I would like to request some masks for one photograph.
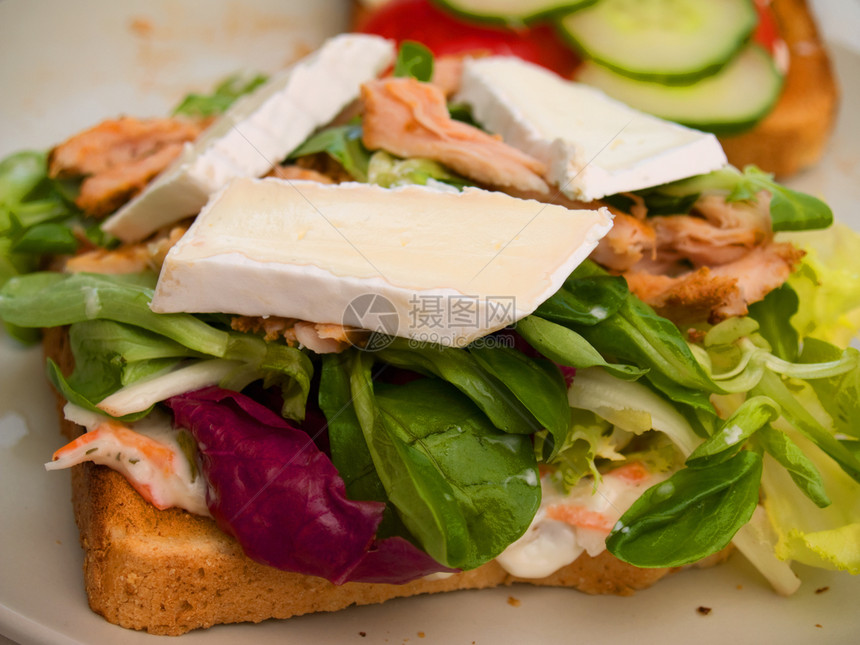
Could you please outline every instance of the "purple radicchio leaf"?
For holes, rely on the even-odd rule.
[[[171,398],[168,403],[173,410],[176,424],[188,429],[197,441],[201,456],[203,473],[208,483],[207,504],[219,527],[237,538],[248,557],[280,569],[324,577],[336,583],[343,583],[371,545],[384,509],[383,503],[347,500],[344,484],[329,458],[317,448],[309,436],[254,400],[234,392],[213,387]]]
[[[401,584],[437,572],[455,573],[459,570],[445,567],[439,563],[426,553],[402,537],[392,536],[375,542],[373,547],[351,573],[349,580],[355,582]]]
[[[447,570],[425,553],[401,537],[373,540],[385,507],[382,502],[348,500],[344,483],[328,456],[320,450],[308,434],[289,425],[282,417],[241,393],[211,387],[170,398],[167,403],[173,409],[176,424],[189,430],[197,442],[201,457],[201,470],[207,481],[207,505],[220,529],[235,537],[250,558],[276,568],[325,578],[336,584],[352,581],[402,583],[433,572]]]

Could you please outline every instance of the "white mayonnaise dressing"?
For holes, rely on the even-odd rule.
[[[573,562],[584,552],[594,557],[605,550],[605,541],[612,527],[616,525],[620,517],[647,488],[668,478],[670,473],[648,473],[640,479],[626,477],[623,468],[605,474],[595,490],[592,477],[583,478],[566,496],[547,476],[542,477],[542,498],[541,505],[530,526],[521,538],[507,547],[496,559],[509,574],[522,578],[542,578]]]

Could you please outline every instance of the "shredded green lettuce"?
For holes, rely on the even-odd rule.
[[[380,150],[373,153],[370,158],[367,170],[367,181],[387,188],[409,185],[426,185],[437,182],[460,188],[469,185],[468,181],[450,172],[437,162],[427,159],[418,158],[402,159],[395,157],[384,151]]]

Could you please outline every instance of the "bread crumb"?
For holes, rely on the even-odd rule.
[[[419,638],[423,638],[425,637],[425,633],[423,631],[419,631],[417,634]]]
[[[521,604],[521,600],[512,596],[509,596],[507,600],[508,604],[515,607],[519,607]]]
[[[818,588],[815,591],[816,594],[820,594],[828,591],[829,590],[829,586],[826,586]]]
[[[736,588],[738,589],[736,590],[741,590],[743,589],[743,585],[739,584],[738,584]]]
[[[362,631],[360,631],[359,634],[359,636],[363,638],[367,636],[366,632]]]
[[[707,615],[711,613],[712,609],[713,608],[703,606],[699,606],[696,611],[702,615]]]
[[[815,624],[815,627],[818,628],[822,628],[822,625],[820,624]]]

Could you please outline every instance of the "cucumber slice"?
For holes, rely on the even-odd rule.
[[[761,46],[750,43],[736,57],[718,73],[691,85],[673,86],[633,79],[616,73],[591,61],[584,63],[577,72],[577,80],[603,90],[606,94],[645,112],[695,128],[721,134],[733,134],[750,128],[769,112],[779,96],[783,79],[769,54]]]
[[[513,25],[528,23],[538,19],[557,14],[564,14],[595,3],[597,0],[431,0],[436,4],[452,12],[467,18],[483,21]]]
[[[561,18],[559,24],[562,32],[584,56],[627,76],[666,83],[689,83],[716,72],[743,47],[757,24],[757,14],[752,0],[602,0],[596,4]]]

